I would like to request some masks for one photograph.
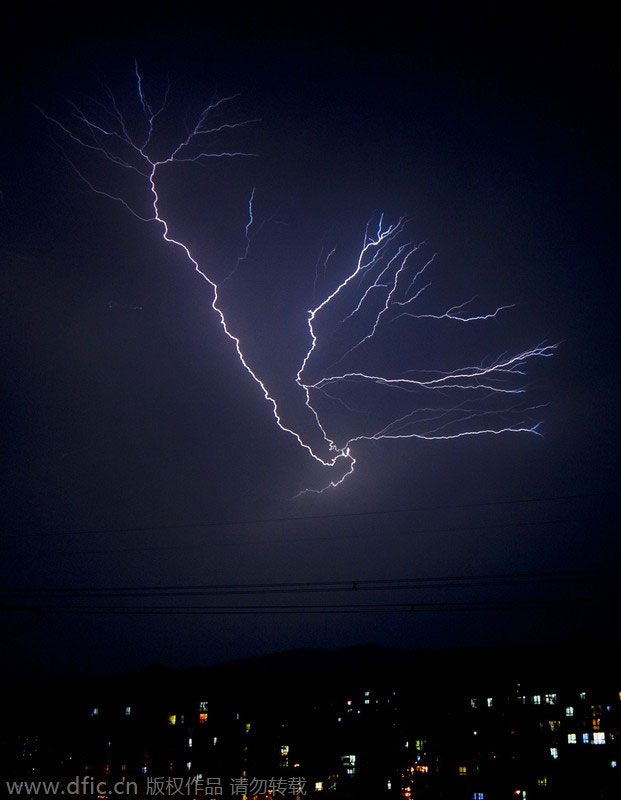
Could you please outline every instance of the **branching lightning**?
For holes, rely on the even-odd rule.
[[[159,177],[164,166],[252,156],[244,151],[213,151],[207,146],[210,138],[256,121],[212,123],[214,113],[234,97],[215,99],[198,114],[194,126],[162,155],[155,157],[158,122],[168,103],[168,88],[157,106],[148,99],[137,65],[135,79],[143,126],[141,136],[135,135],[111,91],[104,86],[106,102],[97,104],[98,114],[89,116],[72,102],[70,123],[41,112],[71,143],[137,178],[148,195],[147,212],[137,209],[124,196],[100,187],[68,158],[73,169],[92,191],[120,203],[141,222],[156,223],[165,241],[181,250],[197,274],[209,285],[212,293],[211,305],[241,364],[270,404],[276,425],[290,436],[318,463],[336,473],[324,487],[300,491],[319,493],[341,484],[356,468],[355,445],[370,441],[415,439],[451,440],[468,436],[526,433],[540,435],[541,419],[532,420],[539,407],[516,402],[526,390],[522,382],[528,362],[552,356],[557,345],[542,343],[513,354],[504,354],[489,362],[447,370],[410,370],[399,374],[355,367],[377,339],[378,331],[416,319],[425,325],[433,323],[478,325],[495,318],[513,306],[504,304],[492,311],[476,313],[472,310],[476,297],[439,312],[417,310],[417,302],[432,284],[427,278],[436,254],[417,264],[416,257],[422,246],[406,238],[408,221],[405,217],[390,225],[383,217],[368,222],[358,254],[340,282],[307,312],[308,347],[293,378],[319,433],[319,447],[290,422],[285,423],[277,400],[249,362],[239,337],[232,331],[219,297],[219,288],[249,255],[256,218],[254,188],[248,202],[248,219],[243,232],[245,246],[234,267],[219,283],[200,265],[187,244],[171,235],[169,222],[161,213]],[[341,430],[330,421],[322,405],[331,403],[355,416],[355,397],[370,388],[393,396],[400,393],[408,408],[395,412],[387,405],[389,417],[374,427],[367,421],[354,423],[358,431]],[[329,318],[335,316],[339,342],[348,341],[328,367],[321,367],[321,349],[327,350],[335,330]],[[315,267],[314,291],[320,281],[320,261],[323,268],[322,285],[327,282],[327,265],[337,250],[333,247],[323,259],[323,246]]]

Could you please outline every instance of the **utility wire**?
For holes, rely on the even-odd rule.
[[[20,539],[26,537],[78,536],[123,533],[144,533],[165,530],[193,529],[207,527],[226,527],[328,519],[354,518],[395,514],[410,514],[426,511],[450,510],[545,502],[552,502],[610,496],[616,493],[613,491],[559,496],[550,496],[477,502],[478,503],[443,504],[432,506],[422,506],[348,512],[339,512],[310,515],[291,515],[276,517],[252,518],[229,520],[207,520],[190,523],[164,523],[155,525],[143,526],[70,530],[54,530],[30,532],[22,532],[4,535],[4,539]]]
[[[568,570],[489,575],[397,578],[320,581],[305,581],[262,583],[203,584],[183,586],[170,585],[137,587],[78,587],[74,588],[42,587],[21,587],[0,589],[0,597],[44,597],[69,598],[88,597],[109,598],[132,597],[177,597],[219,595],[233,595],[283,593],[342,592],[377,590],[394,591],[406,588],[411,589],[492,587],[529,584],[589,582],[608,580],[617,581],[621,576],[621,569],[592,569],[588,570]]]
[[[230,615],[285,614],[293,615],[310,614],[345,613],[349,614],[374,613],[474,612],[487,611],[512,611],[542,609],[554,609],[602,605],[621,605],[621,597],[601,599],[594,598],[542,601],[484,601],[421,603],[313,605],[275,606],[271,605],[241,606],[179,606],[175,607],[153,606],[68,606],[57,605],[28,607],[11,607],[0,605],[5,610],[20,610],[40,613],[114,615]]]
[[[357,533],[334,536],[318,536],[273,538],[212,541],[193,544],[159,545],[147,545],[125,548],[110,548],[103,550],[58,550],[17,552],[11,551],[0,554],[0,558],[24,558],[59,555],[103,555],[134,552],[150,552],[160,550],[173,551],[191,549],[203,549],[207,546],[245,546],[275,543],[286,545],[293,543],[327,541],[338,542],[348,539],[387,537],[386,531],[374,532],[365,531]],[[405,531],[391,531],[390,536],[410,536],[422,534],[440,534],[489,530],[512,527],[527,527],[564,524],[578,525],[590,522],[598,518],[590,516],[577,518],[527,521],[513,521],[472,526],[455,526],[444,528],[422,528]]]

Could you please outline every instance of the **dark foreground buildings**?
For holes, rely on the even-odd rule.
[[[22,683],[4,695],[2,750],[3,787],[17,797],[44,796],[37,781],[58,782],[57,793],[78,796],[198,797],[437,798],[484,800],[528,798],[621,798],[621,672],[612,652],[601,644],[582,642],[565,647],[498,650],[477,649],[437,653],[359,648],[338,652],[302,651],[205,670],[176,671],[154,667],[136,675]]]

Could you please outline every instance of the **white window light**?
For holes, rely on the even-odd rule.
[[[558,759],[558,748],[554,747],[551,747],[550,750],[550,754],[553,759]]]
[[[572,706],[567,706],[565,710],[565,715],[568,717],[572,717],[574,714],[574,710]]]
[[[598,745],[605,744],[605,733],[603,732],[596,732],[594,733],[593,734],[593,738],[592,742],[594,745]]]
[[[576,734],[574,733],[569,733],[568,736],[567,740],[569,744],[573,744],[577,743]]]
[[[346,774],[351,775],[355,774],[356,754],[349,754],[341,757],[341,761],[346,770]]]

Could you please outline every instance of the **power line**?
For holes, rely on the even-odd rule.
[[[34,612],[40,614],[44,613],[100,615],[185,615],[189,616],[208,615],[238,616],[264,614],[281,615],[320,614],[345,613],[349,614],[374,613],[414,613],[504,611],[559,609],[600,605],[621,605],[621,597],[614,598],[586,598],[544,601],[480,601],[421,603],[308,605],[198,606],[67,606],[57,605],[26,607],[0,606],[5,610],[18,610]]]
[[[597,517],[588,516],[579,518],[526,521],[513,521],[470,526],[454,526],[443,528],[421,528],[405,531],[390,531],[391,536],[409,536],[423,534],[440,534],[489,530],[503,528],[512,528],[567,524],[575,525],[587,523],[597,519]],[[159,545],[147,545],[125,548],[110,548],[103,550],[55,550],[19,552],[8,552],[1,554],[0,558],[26,558],[59,555],[109,555],[134,552],[151,552],[160,550],[171,551],[204,548],[205,542],[193,544]],[[335,542],[350,539],[386,537],[386,532],[365,531],[357,533],[334,536],[316,536],[279,538],[245,539],[234,541],[227,540],[216,542],[210,541],[208,546],[253,546],[273,543],[286,544],[302,542],[315,542],[328,540]]]
[[[282,593],[316,593],[364,591],[397,591],[403,589],[418,589],[477,588],[532,584],[557,584],[611,580],[617,581],[621,575],[621,569],[591,569],[587,570],[564,570],[491,575],[418,577],[320,581],[302,581],[259,583],[203,584],[183,586],[173,585],[133,587],[80,587],[63,589],[58,587],[22,588],[0,589],[0,596],[10,597],[91,598],[152,597],[196,597],[212,595],[252,595]]]
[[[477,502],[478,503],[446,504],[347,512],[339,512],[310,515],[291,515],[275,517],[253,518],[230,520],[208,520],[190,523],[164,523],[155,525],[111,528],[102,528],[71,530],[54,530],[8,534],[2,538],[9,539],[19,539],[30,537],[80,536],[125,533],[146,533],[155,531],[193,529],[208,527],[228,527],[274,523],[346,518],[354,518],[395,514],[408,514],[426,511],[452,510],[546,502],[554,502],[610,496],[615,492],[599,492],[592,493],[557,496],[550,496]]]

